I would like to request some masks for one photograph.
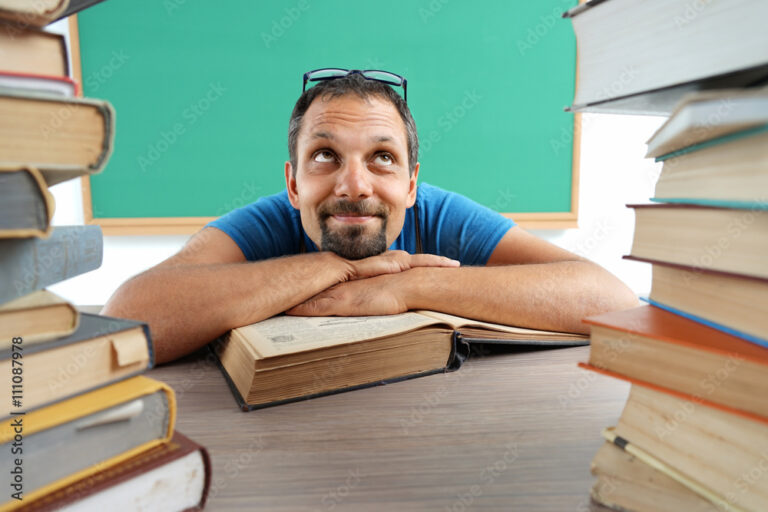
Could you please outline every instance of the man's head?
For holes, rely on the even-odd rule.
[[[366,79],[359,74],[351,74],[346,77],[323,81],[307,90],[299,97],[293,109],[289,123],[288,143],[289,157],[295,174],[297,167],[297,141],[305,113],[309,107],[317,97],[330,99],[346,95],[355,95],[362,99],[377,97],[387,100],[395,106],[404,124],[406,131],[408,146],[409,171],[412,174],[418,161],[418,150],[419,144],[417,131],[415,123],[407,104],[390,86],[378,81]]]
[[[365,79],[357,74],[323,82],[302,94],[294,108],[289,127],[289,143],[290,161],[285,164],[285,175],[290,201],[300,211],[304,229],[316,245],[350,259],[358,259],[384,252],[402,230],[406,209],[414,204],[416,192],[418,140],[414,123],[407,106],[397,93],[385,84]]]

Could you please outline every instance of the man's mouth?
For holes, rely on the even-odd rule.
[[[331,216],[335,221],[344,224],[362,224],[371,220],[375,218],[375,216],[369,215],[359,215],[353,214],[346,213],[342,214],[335,214]]]

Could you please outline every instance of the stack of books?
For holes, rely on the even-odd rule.
[[[114,137],[114,112],[109,102],[77,98],[78,86],[70,79],[65,38],[35,27],[88,2],[46,1],[24,3],[0,0],[0,73],[0,384],[0,436],[4,465],[0,484],[6,491],[0,502],[0,510],[104,510],[114,504],[137,510],[183,510],[203,507],[210,480],[210,462],[204,448],[174,431],[176,407],[172,388],[140,374],[153,365],[153,348],[147,324],[79,312],[72,304],[44,288],[101,266],[103,242],[99,226],[51,226],[55,205],[49,186],[103,169],[111,153]]]
[[[651,204],[633,205],[636,221],[630,259],[652,264],[652,287],[645,306],[586,319],[591,326],[591,350],[586,369],[631,382],[630,396],[616,426],[602,431],[606,442],[593,459],[591,470],[598,477],[591,494],[595,502],[619,511],[768,511],[768,257],[768,53],[757,49],[768,47],[768,34],[755,19],[768,16],[768,2],[743,0],[726,4],[654,0],[640,3],[622,0],[592,1],[570,11],[579,44],[579,86],[573,110],[670,115],[648,142],[648,156],[664,163]],[[611,46],[599,54],[600,41],[611,39]]]

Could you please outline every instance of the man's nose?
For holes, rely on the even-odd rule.
[[[353,201],[364,199],[371,196],[373,192],[369,173],[364,162],[357,159],[350,159],[345,161],[338,175],[335,192],[338,197],[343,197]]]

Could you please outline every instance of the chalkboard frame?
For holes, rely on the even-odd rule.
[[[139,235],[188,235],[196,233],[216,217],[127,217],[123,218],[94,216],[90,176],[81,177],[82,204],[85,224],[99,225],[105,235],[112,236]],[[581,131],[581,113],[574,113],[573,127],[570,211],[556,212],[500,212],[506,217],[513,218],[517,224],[526,229],[569,229],[578,227],[578,213]],[[82,70],[77,15],[71,15],[68,21],[72,78],[82,84]],[[576,62],[576,72],[578,75],[578,62]]]

